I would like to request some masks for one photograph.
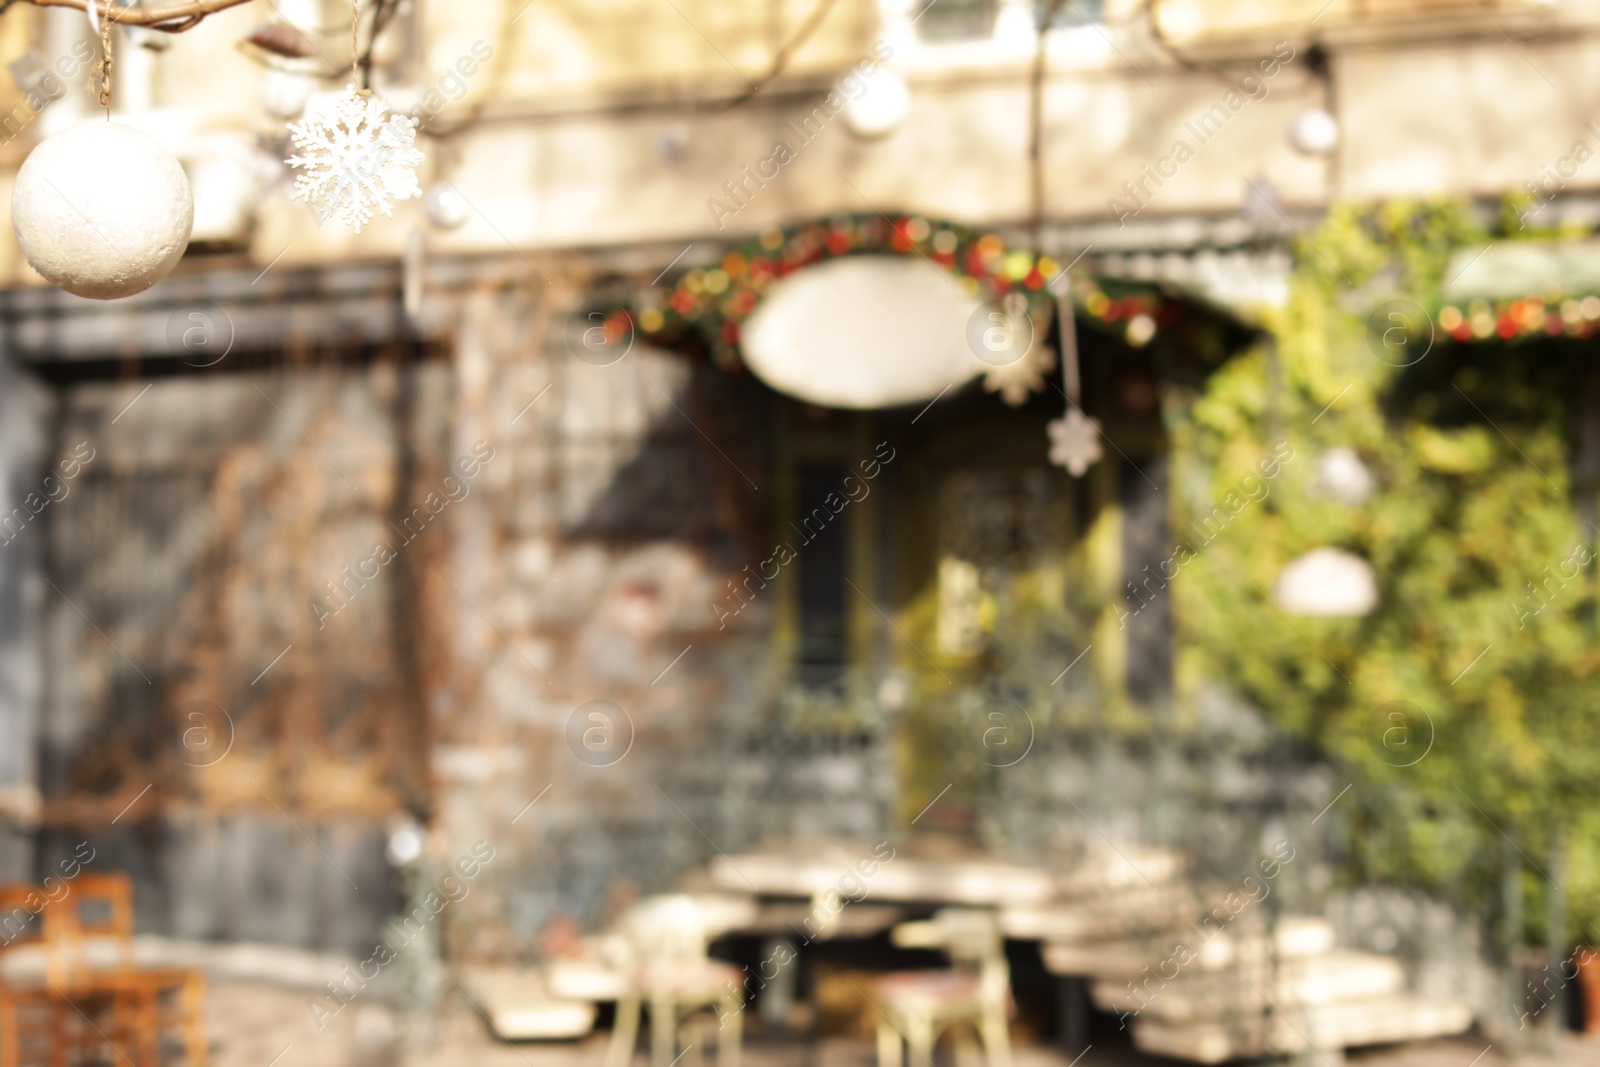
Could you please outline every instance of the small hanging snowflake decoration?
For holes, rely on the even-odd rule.
[[[987,368],[984,372],[983,386],[986,391],[997,393],[1006,404],[1012,407],[1019,407],[1026,403],[1032,393],[1045,387],[1045,376],[1055,368],[1055,355],[1043,345],[1034,345],[1013,362]]]
[[[1031,310],[1025,294],[1013,291],[1006,294],[996,303],[983,304],[968,321],[967,343],[975,356],[985,365],[983,385],[986,391],[998,393],[1007,406],[1019,407],[1026,403],[1031,393],[1045,387],[1045,375],[1055,367],[1055,356],[1044,344],[1036,343],[1049,325],[1049,308],[1047,304]]]
[[[392,218],[391,202],[422,196],[415,169],[423,160],[423,152],[412,146],[418,121],[415,117],[392,114],[378,96],[362,96],[352,84],[341,94],[314,107],[302,122],[287,126],[296,152],[285,161],[291,167],[302,168],[293,185],[290,199],[307,201],[319,224],[333,215],[352,225],[356,233],[378,213]]]
[[[1052,463],[1065,467],[1073,477],[1080,477],[1102,457],[1103,451],[1100,441],[1101,434],[1099,420],[1084,416],[1077,407],[1070,407],[1062,418],[1048,423],[1047,430],[1050,441],[1049,458]]]

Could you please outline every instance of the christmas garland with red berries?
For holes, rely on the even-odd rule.
[[[613,309],[602,324],[608,339],[620,338],[633,328],[646,340],[667,345],[691,333],[704,337],[719,363],[735,362],[744,321],[755,311],[773,283],[796,271],[830,259],[863,254],[918,256],[952,275],[965,293],[982,300],[1019,296],[1036,324],[1052,321],[1055,297],[1050,288],[1063,266],[1049,257],[1009,247],[998,234],[908,214],[891,219],[878,214],[840,215],[784,229],[772,228],[726,253],[717,264],[687,268],[671,286],[642,285],[631,307]],[[1136,348],[1184,315],[1181,303],[1135,283],[1105,286],[1084,272],[1072,277],[1072,295],[1082,322],[1119,331]]]

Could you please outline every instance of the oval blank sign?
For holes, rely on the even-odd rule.
[[[874,409],[929,400],[951,385],[960,385],[987,368],[968,348],[967,325],[981,301],[965,295],[950,276],[920,259],[857,254],[810,266],[774,283],[742,330],[742,351],[749,370],[775,390],[817,405],[851,409]]]

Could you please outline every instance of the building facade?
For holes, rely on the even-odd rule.
[[[0,240],[5,375],[0,732],[1,870],[22,877],[85,838],[140,878],[141,911],[161,933],[361,950],[401,892],[385,848],[407,818],[425,822],[436,860],[491,841],[492,875],[450,924],[451,951],[486,958],[531,954],[563,922],[593,929],[635,894],[667,888],[716,854],[762,840],[932,832],[1019,850],[1063,847],[1083,831],[1061,816],[1063,797],[1096,813],[1109,833],[1232,854],[1287,810],[1318,810],[1337,788],[1323,773],[1219,693],[1180,691],[1172,675],[1170,599],[1128,595],[1172,542],[1162,413],[1258,336],[1252,312],[1283,298],[1290,245],[1331,201],[1436,194],[1490,198],[1535,188],[1552,213],[1588,211],[1579,161],[1596,13],[1581,3],[1065,2],[1040,37],[1034,5],[1014,0],[673,3],[402,5],[373,46],[374,86],[422,119],[423,185],[455,193],[458,221],[411,200],[357,236],[288,197],[284,121],[347,44],[347,10],[306,0],[230,9],[173,38],[119,31],[115,117],[155,132],[184,160],[196,196],[195,244],[176,274],[143,296],[103,306],[44,288],[10,237]],[[772,389],[739,356],[738,339],[650,329],[649,312],[721,284],[750,242],[887,240],[910,226],[991,235],[998,248],[1072,267],[1084,409],[1105,426],[1106,455],[1079,478],[1050,463],[1047,427],[1067,407],[1054,362],[1014,397],[973,380],[928,403],[846,411]],[[37,139],[89,116],[82,13],[16,6],[0,22],[14,75],[0,178],[7,183]],[[1197,746],[1111,721],[1163,721],[1182,703],[1215,744]],[[262,60],[264,29],[288,23],[310,44],[308,56]],[[984,758],[991,721],[1029,742],[1023,762]],[[1041,350],[1061,332],[1040,318]]]

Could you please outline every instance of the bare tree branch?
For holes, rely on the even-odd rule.
[[[43,7],[66,7],[84,11],[92,4],[101,17],[123,25],[132,25],[170,32],[179,32],[191,28],[208,15],[245,3],[249,0],[199,0],[156,7],[129,7],[106,0],[11,0]]]

